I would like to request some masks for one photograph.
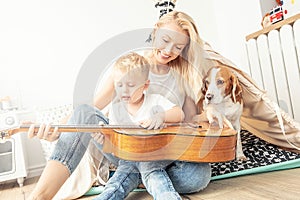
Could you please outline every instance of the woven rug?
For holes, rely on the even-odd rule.
[[[211,163],[212,171],[212,180],[231,177],[236,176],[270,171],[286,169],[300,167],[300,154],[284,150],[279,147],[266,142],[247,131],[242,129],[241,134],[243,149],[243,151],[248,160],[244,161],[234,161],[219,163]]]

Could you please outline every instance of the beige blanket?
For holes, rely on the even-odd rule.
[[[279,108],[279,114],[283,121],[284,129],[286,135],[284,135],[281,127],[280,126],[278,117],[276,113],[276,104],[270,100],[266,91],[262,90],[256,85],[254,80],[241,70],[237,69],[233,63],[216,52],[211,48],[209,44],[205,43],[204,48],[204,53],[205,57],[204,66],[201,66],[202,73],[206,73],[209,67],[215,66],[219,64],[219,62],[232,68],[236,74],[243,88],[244,109],[241,121],[242,127],[254,134],[258,137],[270,143],[280,146],[295,149],[292,145],[300,147],[300,125],[286,114],[286,113]],[[60,190],[55,199],[74,199],[79,197],[86,193],[97,180],[95,166],[99,166],[99,159],[90,159],[86,154],[84,158],[80,163],[74,174],[71,177]],[[108,171],[103,171],[105,175]],[[103,168],[107,170],[109,168]]]
[[[211,48],[209,44],[205,43],[204,48],[205,52],[205,56],[209,63],[214,63],[214,65],[218,65],[218,61],[219,62],[226,65],[231,67],[237,76],[243,88],[244,111],[241,120],[241,124],[243,128],[249,131],[258,137],[270,143],[280,146],[293,149],[300,148],[300,125],[286,113],[278,107],[278,105],[269,98],[267,92],[259,88],[256,84],[254,80],[241,70],[237,69],[233,63],[216,52]],[[283,127],[280,126],[279,121],[281,118]]]

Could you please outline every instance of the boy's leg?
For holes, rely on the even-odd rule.
[[[122,200],[133,190],[140,184],[140,176],[136,169],[135,164],[131,162],[125,164],[120,162],[120,163],[117,169],[114,174],[109,180],[105,186],[104,191],[93,200]]]
[[[152,195],[154,199],[159,200],[166,200],[164,199],[173,200],[181,200],[181,198],[177,191],[175,189],[169,176],[166,172],[164,168],[169,164],[169,162],[161,161],[157,161],[153,162],[140,162],[139,164],[139,168],[141,175],[143,184],[144,184],[148,192]]]

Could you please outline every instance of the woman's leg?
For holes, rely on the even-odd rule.
[[[191,162],[175,161],[175,162],[168,166],[166,170],[177,192],[183,194],[198,192],[203,189],[206,188],[211,179],[211,168],[209,163],[195,163]]]
[[[59,162],[51,160],[49,161],[48,161],[38,182],[34,189],[31,193],[29,197],[29,200],[41,200],[50,199],[54,196],[70,175],[68,170],[64,165]]]
[[[57,193],[59,189],[64,183],[77,166],[82,158],[85,152],[91,138],[90,133],[69,132],[61,133],[61,134],[50,159],[47,163],[45,168],[40,179],[37,184],[29,199],[50,199]],[[108,123],[107,119],[104,117],[100,111],[90,106],[86,105],[82,105],[77,107],[74,111],[72,116],[68,122],[68,124],[98,124],[101,119],[104,123]]]

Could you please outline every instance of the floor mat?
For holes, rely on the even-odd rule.
[[[247,158],[247,161],[233,161],[221,163],[211,163],[212,171],[212,180],[214,180],[236,176],[271,171],[300,167],[300,154],[284,150],[276,146],[266,142],[247,131],[242,129],[241,134],[243,149],[244,153]]]

